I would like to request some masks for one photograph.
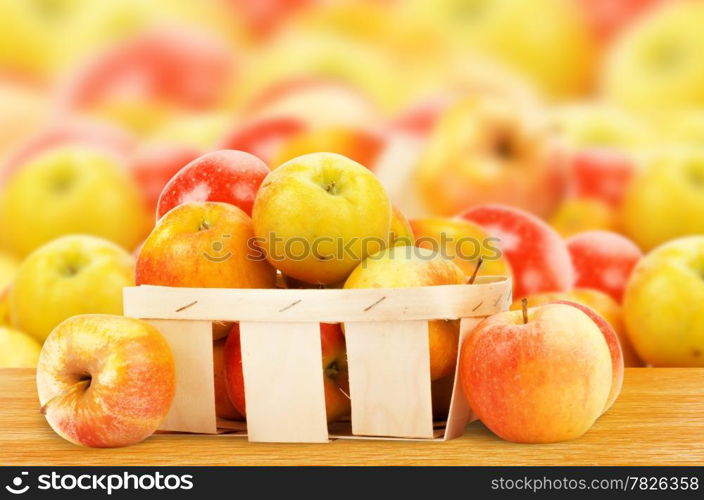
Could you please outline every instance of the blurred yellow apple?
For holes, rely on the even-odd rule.
[[[622,227],[625,233],[644,250],[649,250],[666,241],[682,236],[704,233],[704,183],[704,150],[692,149],[669,149],[655,153],[644,161],[644,165],[631,182],[626,191],[620,214]]]
[[[153,222],[153,218],[148,212],[137,185],[122,165],[110,154],[84,147],[68,147],[50,150],[36,157],[17,169],[0,193],[0,245],[18,256],[24,256],[45,242],[62,235],[73,233],[83,233],[101,236],[117,243],[131,251],[145,238]]]
[[[0,326],[0,368],[32,368],[36,367],[41,349],[41,345],[35,339],[24,333],[13,328],[4,326]]]
[[[530,78],[550,96],[559,97],[582,94],[590,88],[594,75],[597,56],[597,45],[594,35],[576,4],[569,0],[414,0],[407,3],[408,7],[415,16],[425,19],[436,26],[450,38],[451,42],[497,58]]]
[[[617,226],[617,214],[615,210],[603,201],[591,198],[571,198],[564,201],[550,218],[549,222],[552,227],[564,237],[566,237],[589,230],[615,230]]]
[[[606,61],[603,85],[606,96],[614,102],[630,108],[658,113],[664,109],[695,107],[704,107],[704,29],[704,2],[694,1],[663,2],[661,6],[649,12],[629,28],[617,39]]]
[[[9,302],[11,323],[42,342],[53,328],[66,318],[80,314],[96,313],[109,314],[122,314],[122,288],[128,286],[134,286],[134,257],[113,243],[96,237],[83,235],[74,235],[63,237],[50,242],[35,251],[22,262],[10,291]]]

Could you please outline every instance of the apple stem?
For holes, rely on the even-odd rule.
[[[528,299],[524,297],[521,301],[522,307],[523,324],[527,324],[528,322]]]
[[[42,415],[46,415],[49,405],[53,403],[54,401],[64,397],[73,391],[79,390],[83,384],[89,387],[91,383],[91,378],[86,378],[88,379],[83,379],[76,383],[68,387],[64,390],[58,394],[53,397],[48,401],[40,408],[40,412]]]
[[[483,258],[481,256],[478,260],[473,272],[468,281],[468,284],[473,284],[478,274],[478,272],[483,262]]]

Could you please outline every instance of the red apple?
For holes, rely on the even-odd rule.
[[[146,32],[135,38],[128,39],[99,55],[73,77],[62,91],[60,106],[70,110],[91,108],[113,100],[133,99],[167,103],[186,109],[206,109],[217,103],[228,85],[234,69],[234,57],[225,42],[205,32],[161,28]]]
[[[227,150],[219,150],[201,156],[185,166],[166,184],[159,198],[157,212],[158,220],[174,207],[186,202],[203,201],[212,201],[232,204],[243,210],[247,215],[251,216],[254,200],[260,185],[270,171],[265,163],[255,156],[241,151]]]
[[[578,0],[582,7],[589,21],[599,37],[604,42],[608,42],[620,33],[627,26],[650,9],[664,0]]]
[[[496,314],[479,323],[468,335],[462,346],[459,367],[463,389],[474,412],[489,429],[504,439],[515,442],[536,443],[548,443],[574,439],[584,434],[604,411],[612,388],[612,362],[608,346],[598,326],[580,309],[566,304],[550,304],[539,307]]]
[[[307,6],[316,2],[316,0],[225,0],[230,4],[238,18],[243,18],[256,37],[266,37],[276,30],[279,26],[297,12]]]
[[[300,132],[306,130],[307,126],[304,122],[297,118],[291,117],[270,117],[257,120],[235,128],[221,143],[220,148],[244,151],[255,155],[270,164],[273,157],[287,139]]]
[[[219,418],[230,420],[243,420],[242,416],[233,405],[227,393],[225,369],[225,351],[226,337],[213,342],[214,378],[216,415]]]
[[[572,159],[571,169],[572,173],[572,194],[577,197],[594,198],[604,201],[614,207],[619,206],[631,179],[635,173],[636,168],[633,160],[625,154],[619,151],[602,149],[593,149],[577,152]]]
[[[494,204],[475,207],[461,214],[460,218],[479,224],[492,236],[499,238],[499,245],[513,272],[513,285],[514,297],[521,297],[539,292],[566,291],[574,285],[574,273],[570,256],[564,241],[557,232],[537,217],[519,209],[503,205]]]
[[[624,358],[618,335],[614,329],[606,319],[601,316],[594,310],[582,304],[566,300],[558,300],[553,303],[569,305],[577,308],[586,314],[599,328],[603,335],[609,349],[612,363],[612,381],[611,388],[604,411],[608,410],[613,404],[618,397],[622,389],[624,372]]]
[[[119,447],[138,443],[154,433],[169,411],[176,389],[174,360],[170,348],[158,330],[149,324],[136,319],[107,315],[81,315],[69,318],[57,326],[48,337],[41,352],[37,368],[37,389],[43,414],[54,431],[72,443],[90,447]]]
[[[331,324],[321,323],[322,366],[324,377],[324,386],[327,420],[332,422],[349,413],[350,407],[347,363],[344,337],[340,324]],[[227,390],[231,400],[235,407],[241,414],[246,416],[246,405],[240,341],[239,325],[236,324],[230,333],[225,348],[225,369]]]
[[[633,269],[643,255],[640,249],[629,239],[619,234],[607,231],[588,231],[573,236],[566,241],[567,247],[571,257],[575,274],[575,286],[593,288],[607,293],[621,304],[627,282]]]
[[[199,156],[200,152],[190,146],[178,144],[155,143],[145,145],[138,150],[131,160],[131,170],[142,190],[150,210],[156,211],[159,198],[165,186],[174,175],[190,162]]]

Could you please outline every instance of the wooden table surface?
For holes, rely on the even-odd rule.
[[[25,369],[0,369],[0,464],[5,465],[372,465],[678,465],[692,464],[704,465],[704,368],[634,368],[626,370],[623,393],[609,412],[603,416],[587,434],[572,442],[544,445],[522,445],[505,442],[496,437],[478,422],[471,424],[462,438],[447,442],[424,443],[420,442],[339,440],[328,444],[252,444],[241,438],[223,436],[157,435],[136,446],[120,449],[85,449],[71,444],[54,434],[40,414],[34,384],[34,371]]]

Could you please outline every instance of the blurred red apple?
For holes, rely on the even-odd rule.
[[[494,204],[475,207],[461,214],[460,218],[479,224],[491,235],[499,238],[499,245],[513,272],[514,297],[518,298],[539,292],[558,291],[565,291],[571,288],[574,282],[574,272],[570,256],[564,241],[557,232],[537,217],[519,209],[503,205]]]
[[[571,160],[572,188],[572,194],[577,197],[599,199],[615,207],[619,206],[630,181],[635,173],[636,168],[633,160],[625,154],[616,150],[598,149],[578,151]]]
[[[106,101],[132,99],[169,103],[187,109],[201,109],[212,107],[221,97],[234,72],[234,56],[223,41],[205,32],[161,28],[146,32],[135,38],[128,39],[100,54],[70,79],[60,96],[61,108],[71,110],[91,108]]]
[[[589,231],[570,237],[566,242],[573,264],[575,272],[575,286],[592,288],[605,292],[621,303],[627,282],[633,269],[643,255],[640,249],[629,239],[619,234],[607,231]]]
[[[332,422],[349,413],[350,409],[348,373],[344,336],[340,324],[320,324],[322,352],[322,362],[327,420]],[[236,323],[228,338],[225,349],[225,363],[226,383],[229,396],[236,409],[242,414],[246,416],[246,406],[239,327]]]
[[[142,190],[150,210],[156,211],[159,198],[165,186],[173,176],[186,165],[199,156],[200,152],[190,146],[178,144],[157,143],[143,145],[131,159],[131,170]]]
[[[255,156],[241,151],[219,150],[203,155],[184,166],[164,187],[158,201],[157,219],[161,218],[172,208],[186,202],[209,201],[228,203],[238,207],[250,217],[255,197],[260,185],[270,171],[265,163]]]
[[[263,159],[268,164],[272,164],[271,161],[283,142],[297,133],[305,130],[307,126],[304,122],[297,118],[289,117],[271,117],[253,121],[236,127],[221,143],[220,148],[244,151]]]

